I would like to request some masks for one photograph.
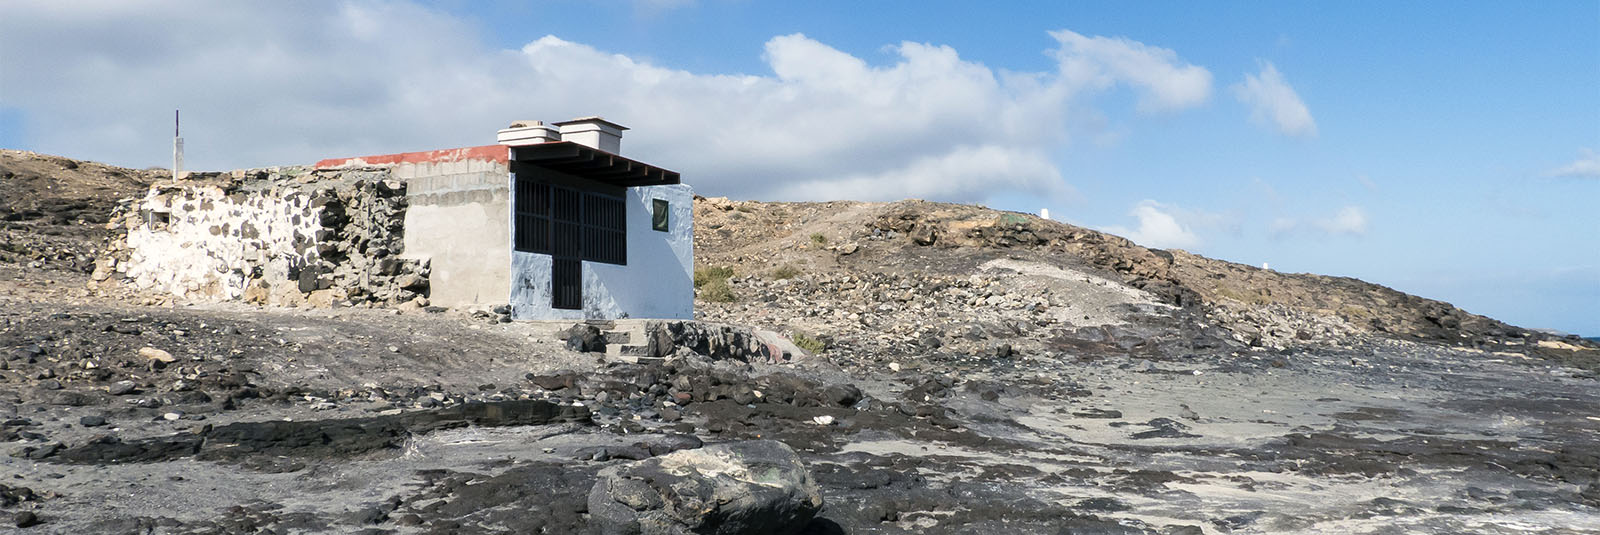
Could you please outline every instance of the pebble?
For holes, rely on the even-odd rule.
[[[79,420],[79,424],[85,427],[97,427],[105,425],[107,424],[105,417],[91,415],[82,417]]]
[[[39,524],[40,520],[35,513],[27,511],[17,512],[13,517],[13,520],[16,527],[23,528],[31,527]]]
[[[163,419],[170,421],[175,421],[180,419],[184,416],[182,412],[175,411],[163,414]]]

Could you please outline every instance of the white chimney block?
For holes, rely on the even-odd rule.
[[[560,135],[562,140],[576,143],[614,154],[620,154],[620,141],[622,132],[628,128],[596,116],[590,116],[559,122],[552,124],[560,128]]]
[[[511,124],[508,128],[497,131],[497,143],[509,146],[522,146],[549,142],[562,141],[562,136],[558,130],[546,125],[541,121],[518,121]]]

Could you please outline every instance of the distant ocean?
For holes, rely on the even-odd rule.
[[[1600,336],[1596,336],[1598,337],[1585,337],[1586,340],[1593,342],[1600,343]]]

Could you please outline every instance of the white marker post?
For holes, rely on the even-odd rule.
[[[172,175],[173,179],[177,180],[182,177],[183,159],[183,139],[180,135],[179,124],[179,110],[175,110]]]

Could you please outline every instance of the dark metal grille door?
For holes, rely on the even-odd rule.
[[[577,259],[554,257],[552,267],[552,307],[559,309],[582,309],[582,289],[581,262]]]
[[[582,235],[582,194],[574,190],[552,186],[552,237],[552,307],[560,309],[582,309],[581,241]]]

